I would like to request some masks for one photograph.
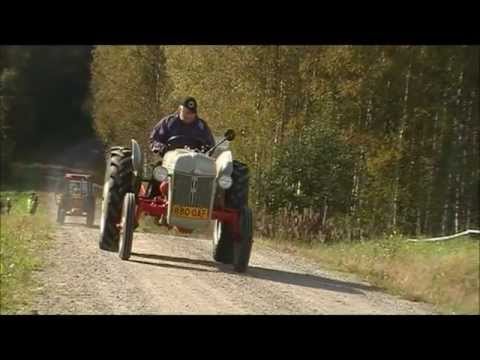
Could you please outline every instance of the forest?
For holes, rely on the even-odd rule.
[[[150,131],[161,118],[175,111],[181,98],[190,94],[198,100],[200,117],[206,120],[217,137],[230,127],[240,135],[231,144],[235,157],[249,165],[251,172],[250,202],[256,214],[258,232],[267,237],[281,236],[312,241],[353,241],[399,234],[410,236],[437,236],[480,228],[479,193],[480,178],[479,161],[479,46],[192,46],[103,46],[0,46],[0,124],[2,172],[7,173],[11,162],[47,162],[78,144],[89,144],[92,138],[106,148],[113,145],[127,145],[133,136],[146,151]]]

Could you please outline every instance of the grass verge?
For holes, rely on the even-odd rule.
[[[447,241],[423,243],[410,243],[401,238],[354,243],[343,242],[329,245],[323,244],[310,245],[305,243],[294,243],[278,240],[257,239],[259,243],[279,250],[291,252],[320,263],[330,269],[355,273],[370,283],[383,289],[390,293],[401,296],[409,300],[426,302],[434,305],[438,312],[445,314],[480,314],[480,306],[479,302],[480,292],[480,240],[465,237]]]
[[[32,277],[33,272],[42,268],[41,251],[47,247],[52,235],[52,227],[45,208],[42,204],[43,193],[39,193],[40,200],[36,215],[30,215],[27,211],[27,199],[29,192],[21,192],[10,191],[1,193],[2,200],[10,196],[13,205],[10,214],[0,214],[0,314],[12,314],[20,312],[28,308],[34,293],[35,283]]]

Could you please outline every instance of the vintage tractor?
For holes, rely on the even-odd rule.
[[[60,224],[64,224],[66,216],[85,216],[87,226],[92,227],[94,222],[95,214],[95,190],[91,175],[75,173],[67,173],[60,182],[55,195],[58,207],[57,212],[57,222]]]
[[[213,259],[218,262],[232,264],[235,272],[245,272],[248,267],[253,239],[253,226],[252,211],[248,206],[249,172],[247,165],[233,159],[231,151],[227,150],[213,156],[224,142],[233,140],[236,133],[232,130],[228,130],[221,141],[207,151],[204,140],[182,136],[174,136],[167,141],[167,151],[162,160],[149,164],[144,163],[139,145],[133,138],[131,148],[119,147],[112,147],[107,156],[107,163],[104,183],[99,245],[100,249],[118,252],[121,260],[128,260],[131,254],[134,230],[138,225],[142,215],[155,216],[160,224],[170,228],[174,227],[183,234],[213,225]]]

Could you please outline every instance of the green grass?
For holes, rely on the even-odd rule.
[[[479,296],[480,292],[480,240],[464,237],[453,240],[425,243],[412,243],[400,238],[356,243],[344,242],[328,245],[323,244],[309,245],[305,243],[296,243],[259,239],[260,244],[295,253],[318,262],[331,269],[356,273],[369,282],[393,294],[399,295],[410,300],[432,303],[439,312],[447,314],[480,314]]]
[[[33,290],[37,285],[32,278],[32,272],[41,269],[42,263],[41,253],[48,245],[53,230],[45,209],[42,205],[42,193],[40,193],[40,204],[35,215],[27,214],[27,200],[29,192],[1,192],[1,198],[11,197],[13,206],[10,214],[1,214],[0,221],[0,314],[9,314],[18,312],[27,308],[33,296]]]

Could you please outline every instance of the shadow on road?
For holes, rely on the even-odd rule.
[[[130,258],[129,261],[130,262],[138,263],[147,265],[160,267],[167,268],[172,268],[176,269],[193,271],[208,272],[216,272],[213,270],[205,269],[186,266],[168,264],[164,263],[150,262],[149,261],[135,260]]]
[[[250,266],[246,274],[240,274],[238,275],[291,285],[346,293],[363,295],[362,291],[376,291],[380,289],[369,285],[332,279],[320,276],[285,271],[253,266]],[[163,261],[175,262],[212,267],[216,268],[221,271],[229,273],[236,274],[230,266],[206,260],[195,259],[138,253],[132,253],[132,256]],[[132,261],[152,265],[168,267],[177,267],[176,265],[172,265],[160,263],[153,263],[135,260],[129,260]],[[187,270],[208,271],[214,271],[203,269],[179,266],[179,268]]]
[[[132,252],[131,255],[134,256],[150,259],[173,262],[178,262],[196,265],[210,266],[211,267],[220,268],[219,264],[215,262],[207,260],[192,259],[180,257],[175,257],[162,255],[138,253]]]
[[[358,283],[332,279],[321,276],[298,273],[277,270],[258,267],[250,267],[246,275],[250,277],[267,280],[275,282],[306,287],[353,294],[364,294],[361,290],[366,291],[377,291],[379,289],[370,285],[366,285]]]
[[[84,223],[66,222],[62,225],[64,226],[75,227],[83,227],[91,229],[98,229],[101,227],[98,225],[93,225],[89,227]]]

